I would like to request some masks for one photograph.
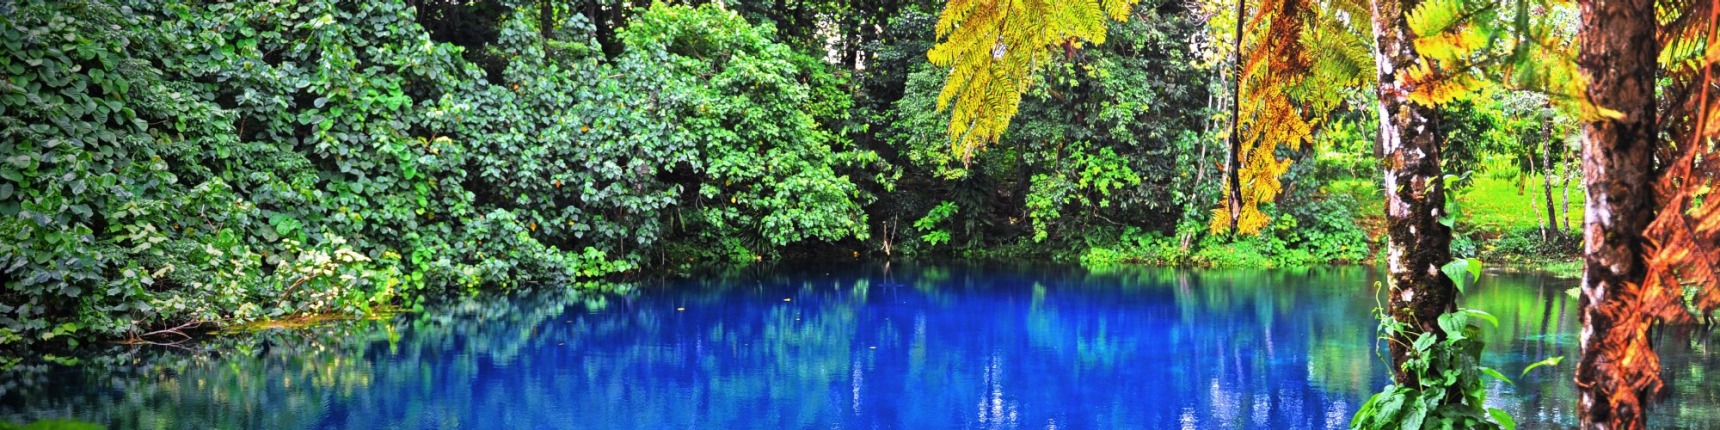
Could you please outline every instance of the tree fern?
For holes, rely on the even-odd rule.
[[[1273,201],[1282,190],[1281,176],[1290,168],[1290,160],[1277,158],[1276,151],[1281,146],[1296,150],[1311,137],[1314,122],[1325,115],[1336,102],[1308,104],[1292,96],[1318,93],[1309,87],[1314,63],[1303,43],[1309,22],[1317,19],[1313,9],[1305,0],[1265,0],[1245,22],[1243,52],[1238,75],[1241,83],[1231,151],[1239,157],[1232,173],[1236,179],[1223,184],[1226,195],[1234,196],[1233,203],[1214,209],[1210,228],[1216,232],[1234,231],[1245,234],[1256,234],[1271,221],[1260,209],[1261,205]]]
[[[1395,87],[1407,92],[1411,100],[1429,107],[1468,98],[1483,87],[1497,85],[1509,90],[1530,91],[1545,94],[1561,109],[1583,119],[1596,119],[1617,116],[1618,112],[1592,103],[1582,94],[1586,85],[1578,71],[1575,59],[1575,39],[1572,34],[1575,12],[1568,0],[1426,0],[1407,13],[1406,19],[1417,38],[1413,44],[1424,62],[1401,76]]]
[[[997,141],[1019,108],[1022,96],[1033,83],[1037,70],[1055,55],[1088,43],[1104,43],[1108,20],[1122,21],[1127,17],[1137,0],[948,0],[935,28],[939,42],[926,54],[932,64],[949,69],[949,76],[938,98],[938,108],[952,110],[949,133],[952,150],[965,162],[977,151]]]
[[[1637,272],[1641,278],[1605,281],[1592,287],[1585,281],[1584,322],[1586,335],[1577,373],[1585,426],[1612,428],[1645,428],[1644,410],[1662,388],[1659,359],[1647,334],[1656,322],[1689,322],[1694,315],[1711,316],[1720,306],[1720,196],[1714,193],[1720,186],[1720,148],[1715,145],[1720,136],[1715,74],[1720,51],[1715,45],[1716,30],[1720,30],[1720,6],[1709,0],[1661,0],[1653,2],[1657,67],[1647,67],[1659,81],[1649,90],[1657,93],[1654,110],[1635,109],[1637,125],[1645,112],[1650,118],[1655,173],[1652,208],[1628,215],[1655,216],[1641,232],[1643,272]],[[1624,166],[1623,174],[1595,169],[1615,166],[1585,159],[1600,176],[1589,184],[1642,183],[1630,173],[1650,171],[1651,163],[1643,162],[1641,167]],[[1612,235],[1626,234],[1636,238],[1635,226],[1617,231],[1591,221],[1590,249],[1616,246]],[[1589,154],[1623,146],[1605,140],[1618,134],[1595,136],[1596,131],[1609,128],[1592,119]],[[1607,275],[1610,261],[1590,254],[1588,273]],[[1597,25],[1584,31],[1611,30]],[[1608,19],[1629,19],[1609,14]]]
[[[1687,322],[1693,313],[1702,316],[1720,307],[1720,148],[1713,142],[1720,137],[1720,92],[1714,91],[1716,62],[1720,62],[1720,46],[1715,43],[1720,7],[1709,1],[1683,0],[1662,0],[1656,5],[1660,24],[1656,36],[1662,47],[1657,59],[1668,82],[1665,107],[1659,116],[1669,141],[1661,145],[1659,157],[1669,161],[1656,184],[1656,193],[1663,207],[1644,235],[1648,242],[1648,286],[1655,288],[1644,295],[1645,306],[1662,319]]]
[[[1313,60],[1307,80],[1292,92],[1292,96],[1306,103],[1309,109],[1316,111],[1332,111],[1342,102],[1344,93],[1341,89],[1370,87],[1375,79],[1367,20],[1354,18],[1357,11],[1349,9],[1361,3],[1354,0],[1338,0],[1328,7],[1319,9],[1313,22],[1303,31],[1300,42]],[[1358,12],[1366,14],[1365,9]]]

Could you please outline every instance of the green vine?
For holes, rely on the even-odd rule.
[[[1515,424],[1510,415],[1501,409],[1483,407],[1488,393],[1482,375],[1510,383],[1509,379],[1494,369],[1480,365],[1480,358],[1486,344],[1479,327],[1471,322],[1478,319],[1497,326],[1497,318],[1481,310],[1462,308],[1439,316],[1438,325],[1447,334],[1443,339],[1430,332],[1417,333],[1412,326],[1390,317],[1383,307],[1376,307],[1373,314],[1380,320],[1379,338],[1391,343],[1414,334],[1407,358],[1401,365],[1401,371],[1413,376],[1414,386],[1391,384],[1372,396],[1359,409],[1349,425],[1353,429],[1515,429]]]
[[[1445,337],[1415,329],[1414,322],[1397,321],[1381,305],[1372,310],[1379,322],[1378,337],[1388,343],[1414,338],[1406,347],[1407,357],[1398,369],[1412,377],[1413,386],[1393,383],[1369,398],[1352,417],[1351,429],[1516,429],[1515,422],[1505,410],[1484,407],[1487,393],[1483,375],[1511,384],[1511,380],[1496,370],[1479,364],[1486,342],[1474,320],[1481,320],[1497,328],[1498,319],[1482,310],[1463,308],[1439,315],[1437,323]],[[1472,259],[1456,259],[1442,266],[1441,271],[1449,277],[1460,295],[1480,277],[1482,264]],[[1455,197],[1448,194],[1445,215],[1439,222],[1449,227],[1454,225],[1460,213]],[[1534,368],[1557,364],[1560,358],[1556,357],[1530,365],[1522,371],[1524,375]],[[1460,180],[1460,176],[1449,175],[1444,178],[1448,187]],[[1390,358],[1381,353],[1380,358],[1390,366]],[[1382,286],[1376,282],[1376,291]]]

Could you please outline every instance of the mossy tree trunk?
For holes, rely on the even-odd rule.
[[[1582,160],[1586,195],[1583,260],[1585,265],[1579,302],[1582,326],[1576,384],[1580,392],[1579,415],[1584,429],[1639,429],[1645,427],[1644,408],[1649,395],[1658,389],[1659,363],[1646,338],[1650,317],[1639,310],[1647,271],[1642,233],[1655,217],[1653,158],[1657,141],[1655,87],[1658,48],[1654,0],[1592,0],[1580,2],[1582,44],[1577,62],[1588,83],[1587,95],[1594,104],[1621,112],[1623,117],[1586,123]]]
[[[1417,334],[1429,332],[1444,336],[1437,323],[1438,316],[1455,308],[1455,287],[1439,268],[1450,261],[1451,230],[1438,221],[1444,214],[1445,191],[1437,135],[1437,110],[1408,101],[1408,91],[1397,86],[1398,73],[1420,61],[1412,45],[1413,35],[1403,14],[1420,3],[1414,0],[1374,0],[1372,14],[1378,88],[1379,142],[1383,151],[1385,207],[1389,238],[1387,257],[1390,277],[1388,311],[1392,317],[1410,328],[1390,343],[1394,379],[1401,385],[1418,386],[1415,376],[1403,371],[1401,365],[1408,357],[1409,346]]]

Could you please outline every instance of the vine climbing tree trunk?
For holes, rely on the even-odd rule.
[[[1378,140],[1383,151],[1385,208],[1389,236],[1388,261],[1390,280],[1388,306],[1391,317],[1411,328],[1415,333],[1406,333],[1390,342],[1394,379],[1403,386],[1419,386],[1413,375],[1401,370],[1415,334],[1429,332],[1444,336],[1436,321],[1440,314],[1454,309],[1456,292],[1453,284],[1439,268],[1450,261],[1451,230],[1439,222],[1444,213],[1445,192],[1436,133],[1437,110],[1410,102],[1407,91],[1397,86],[1398,74],[1420,61],[1412,45],[1414,36],[1405,18],[1405,12],[1414,9],[1419,0],[1372,0],[1372,20],[1378,88],[1379,130]]]
[[[1581,46],[1577,63],[1588,82],[1587,95],[1594,104],[1623,114],[1619,117],[1586,123],[1582,160],[1586,198],[1583,259],[1585,264],[1579,303],[1583,325],[1576,376],[1579,398],[1579,416],[1584,429],[1639,429],[1645,426],[1644,408],[1648,395],[1660,389],[1658,358],[1649,346],[1646,334],[1651,322],[1647,313],[1639,311],[1646,272],[1642,234],[1655,215],[1653,164],[1657,135],[1655,88],[1658,46],[1654,0],[1589,0],[1579,2]]]

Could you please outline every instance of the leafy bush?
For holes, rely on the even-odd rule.
[[[959,207],[952,202],[942,202],[914,223],[914,228],[922,233],[921,240],[932,246],[948,243],[951,238],[950,232],[940,227],[941,223],[959,211]]]
[[[1352,211],[1353,203],[1344,200],[1348,197],[1341,195],[1288,206],[1293,223],[1286,229],[1278,229],[1277,234],[1281,237],[1289,236],[1287,241],[1297,248],[1307,250],[1311,257],[1309,264],[1325,264],[1362,261],[1370,255],[1369,241],[1365,233],[1356,223],[1357,215]]]
[[[1464,259],[1475,258],[1478,254],[1478,248],[1476,242],[1468,235],[1454,233],[1453,239],[1451,245],[1451,252],[1454,258],[1460,258]]]
[[[1116,244],[1100,244],[1092,246],[1078,258],[1081,264],[1090,267],[1099,267],[1129,263],[1174,266],[1186,264],[1189,257],[1189,250],[1182,247],[1175,238],[1166,236],[1156,232],[1144,231],[1132,227],[1125,228]]]
[[[1273,247],[1270,237],[1262,235],[1234,241],[1218,236],[1207,236],[1199,242],[1199,249],[1191,258],[1194,264],[1201,267],[1224,268],[1264,268],[1275,267]]]
[[[1411,328],[1389,317],[1381,316],[1381,337],[1410,336],[1414,339],[1409,347],[1408,358],[1402,365],[1401,371],[1414,376],[1415,384],[1389,385],[1369,398],[1358,410],[1351,423],[1351,428],[1360,429],[1431,428],[1495,429],[1516,427],[1509,414],[1500,409],[1484,407],[1489,392],[1482,376],[1489,376],[1502,381],[1510,381],[1497,371],[1479,364],[1485,345],[1479,328],[1470,322],[1471,318],[1497,323],[1491,315],[1471,308],[1439,315],[1438,324],[1445,333],[1443,337],[1429,332],[1413,332]]]
[[[677,182],[689,192],[675,212],[688,224],[682,231],[687,240],[713,244],[737,237],[756,253],[769,253],[782,246],[802,241],[868,237],[868,227],[859,202],[865,197],[853,180],[837,172],[837,167],[867,164],[878,159],[874,153],[835,147],[841,141],[829,130],[821,129],[817,118],[801,104],[819,100],[828,109],[843,105],[824,93],[813,97],[802,75],[813,75],[795,67],[807,64],[785,45],[771,41],[773,31],[769,26],[753,27],[733,13],[712,7],[689,8],[656,4],[634,19],[619,35],[640,64],[664,68],[687,84],[687,94],[661,96],[663,103],[679,106],[678,133],[694,145],[699,155],[685,166],[695,177]]]
[[[771,39],[773,33],[718,9],[653,5],[621,33],[626,53],[606,60],[582,16],[572,15],[543,43],[536,18],[522,12],[504,20],[486,57],[506,64],[498,83],[462,57],[462,47],[432,42],[403,2],[306,1],[197,4],[109,0],[24,3],[0,19],[0,78],[0,236],[0,348],[36,347],[43,341],[74,343],[79,335],[122,336],[185,321],[236,323],[308,312],[362,313],[381,306],[416,306],[433,294],[567,281],[631,270],[674,240],[733,255],[767,254],[794,242],[867,237],[863,192],[844,172],[867,172],[879,158],[851,147],[824,125],[840,123],[840,111],[851,105],[838,78]]]
[[[1566,234],[1554,234],[1544,239],[1538,228],[1519,228],[1505,231],[1497,237],[1487,241],[1476,252],[1491,260],[1510,262],[1538,264],[1566,259],[1579,253],[1582,245],[1581,236]]]

